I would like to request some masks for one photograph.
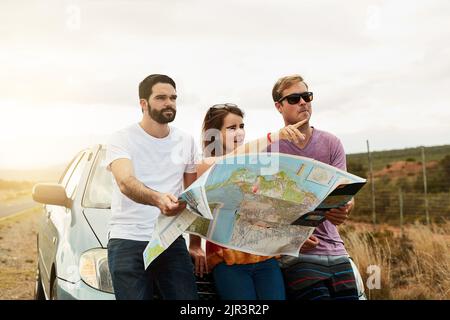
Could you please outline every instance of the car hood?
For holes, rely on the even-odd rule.
[[[110,209],[105,209],[83,208],[83,214],[100,243],[103,248],[107,248],[108,238],[108,223],[111,216],[111,212]]]

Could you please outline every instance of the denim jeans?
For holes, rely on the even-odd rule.
[[[180,236],[159,256],[154,260],[146,270],[144,269],[143,252],[148,243],[147,241],[138,241],[122,239],[110,239],[108,243],[108,262],[114,288],[116,299],[121,300],[152,300],[156,292],[164,300],[198,300],[196,280],[194,273],[194,267],[190,256],[188,252],[184,238]]]
[[[258,263],[250,264],[243,264],[227,265],[223,263],[218,264],[213,270],[213,274],[217,292],[220,298],[224,300],[285,300],[285,289],[282,274],[280,268],[276,259],[272,258]]]

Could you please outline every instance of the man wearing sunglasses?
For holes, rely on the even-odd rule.
[[[346,206],[328,211],[326,215],[326,220],[317,227],[312,235],[301,248],[299,258],[284,256],[281,260],[287,291],[288,299],[358,299],[354,274],[348,255],[336,226],[342,224],[347,218],[354,205],[353,199]],[[293,75],[280,78],[273,87],[272,94],[276,109],[282,116],[286,126],[291,125],[303,120],[307,120],[299,129],[306,139],[299,140],[292,131],[292,141],[282,140],[268,147],[269,151],[291,154],[315,159],[346,171],[346,157],[342,144],[338,138],[332,134],[318,129],[310,125],[312,110],[313,93],[309,90],[307,85],[300,75]]]

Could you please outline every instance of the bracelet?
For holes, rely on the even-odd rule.
[[[267,135],[267,139],[270,145],[272,142],[271,137],[271,133],[270,131]]]

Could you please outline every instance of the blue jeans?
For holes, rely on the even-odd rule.
[[[282,274],[278,262],[273,258],[268,260],[252,264],[243,264],[227,265],[223,263],[218,264],[213,270],[213,275],[217,292],[220,298],[224,300],[285,300],[285,289]]]
[[[180,236],[159,256],[154,260],[146,270],[144,269],[143,252],[148,243],[147,241],[138,241],[122,239],[110,239],[108,243],[108,262],[114,288],[116,299],[121,300],[152,300],[156,292],[162,299],[169,300],[198,300],[196,280],[194,273],[194,267],[190,256],[188,252],[184,238]]]

